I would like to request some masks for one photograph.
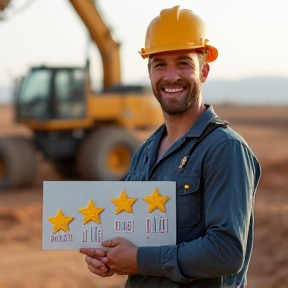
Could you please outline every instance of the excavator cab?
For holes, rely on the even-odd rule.
[[[66,67],[57,68],[41,66],[39,67],[32,68],[26,77],[22,79],[16,93],[16,121],[42,120],[42,121],[66,119],[80,119],[85,117],[85,100],[84,81],[85,69],[77,67]]]

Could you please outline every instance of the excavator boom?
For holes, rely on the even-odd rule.
[[[87,28],[90,34],[92,39],[97,46],[101,55],[103,66],[103,86],[104,90],[107,90],[114,86],[121,85],[120,53],[120,45],[113,38],[110,31],[104,22],[101,16],[97,10],[93,1],[91,0],[69,0]]]

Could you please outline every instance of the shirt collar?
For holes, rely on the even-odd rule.
[[[200,116],[194,124],[186,134],[185,136],[188,137],[199,137],[205,128],[211,121],[211,120],[217,116],[217,115],[214,110],[212,105],[208,105],[204,104],[207,108]]]
[[[217,115],[214,110],[212,105],[205,105],[207,108],[200,116],[184,137],[199,137],[205,128],[211,121],[211,120],[217,116]],[[148,143],[158,138],[158,139],[162,137],[164,130],[165,128],[166,130],[165,124],[163,124],[145,141],[148,142]]]

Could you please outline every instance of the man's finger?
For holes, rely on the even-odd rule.
[[[97,248],[99,249],[91,248],[81,248],[79,251],[79,252],[88,256],[96,258],[99,257],[104,257],[106,256],[106,252],[109,250],[105,249],[101,249]]]
[[[104,264],[107,264],[109,261],[108,257],[98,257],[100,258],[95,258],[100,261]]]
[[[79,252],[88,256],[93,257],[94,255],[94,250],[96,249],[82,248],[79,250]]]
[[[87,262],[88,266],[92,266],[97,269],[98,269],[102,272],[106,272],[110,269],[106,265],[102,263],[102,261],[95,258],[88,257],[86,257],[90,259],[86,259],[86,264]]]
[[[114,247],[118,245],[119,245],[119,237],[115,237],[111,239],[109,239],[107,240],[102,243],[103,246],[108,247]]]
[[[85,260],[86,262],[89,270],[93,273],[99,276],[106,277],[112,276],[114,273],[115,272],[111,270],[109,266],[107,266],[104,264],[98,259],[93,257],[87,256],[86,255]],[[104,260],[107,257],[103,257]]]
[[[93,264],[89,264],[87,265],[89,270],[93,273],[100,276],[105,277],[110,276],[112,274],[109,270],[109,268],[103,265],[101,266],[94,266]]]

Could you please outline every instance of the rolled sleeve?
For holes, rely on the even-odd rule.
[[[165,277],[171,280],[178,282],[188,282],[193,279],[189,279],[182,275],[181,271],[179,269],[177,252],[178,246],[174,245],[167,245],[169,246],[153,247],[139,247],[138,251],[137,256],[138,269],[140,274],[145,275],[160,277]]]

